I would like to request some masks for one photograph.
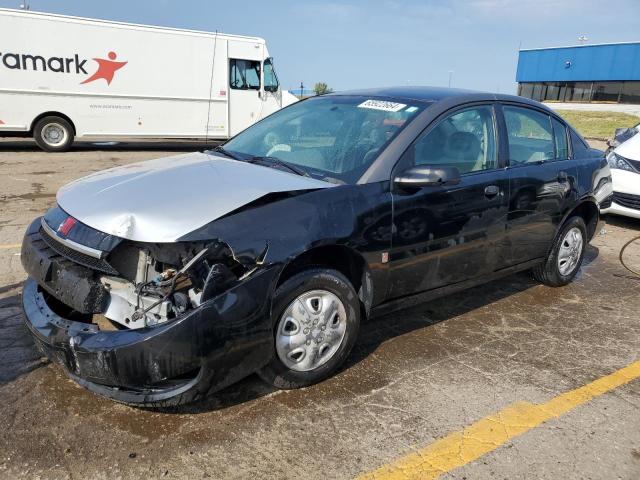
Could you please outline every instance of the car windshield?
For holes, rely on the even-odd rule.
[[[358,96],[330,95],[310,98],[277,112],[239,134],[225,144],[222,151],[238,159],[269,162],[273,166],[288,164],[304,174],[317,178],[338,183],[355,183],[396,135],[425,107],[425,103]]]

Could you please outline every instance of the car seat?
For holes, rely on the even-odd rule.
[[[482,154],[482,150],[480,141],[475,134],[469,132],[457,131],[450,135],[447,140],[444,151],[449,163],[457,167],[460,173],[467,173],[478,169],[478,162],[482,163],[484,160]]]

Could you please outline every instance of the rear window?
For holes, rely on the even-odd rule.
[[[567,137],[567,130],[564,124],[552,117],[552,122],[553,128],[555,145],[556,153],[556,159],[563,160],[569,158],[569,151]]]
[[[586,157],[589,147],[586,143],[586,141],[581,138],[577,133],[571,130],[571,137],[573,152],[574,154],[574,158],[581,158]]]

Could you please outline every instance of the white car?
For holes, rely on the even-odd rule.
[[[637,134],[608,153],[607,158],[611,171],[614,192],[613,199],[611,206],[601,210],[601,214],[609,213],[631,217],[640,219],[640,134]]]

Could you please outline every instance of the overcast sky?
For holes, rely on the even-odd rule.
[[[330,1],[310,0],[225,1],[210,0],[28,0],[32,10],[138,23],[260,36],[266,39],[284,88],[298,88],[302,80],[310,88],[315,82],[324,81],[337,90],[365,87],[397,85],[447,85],[451,70],[455,87],[514,93],[518,49],[577,44],[579,35],[586,34],[590,43],[640,41],[640,0],[618,0],[611,2],[588,0],[367,0]],[[22,0],[0,0],[0,7],[18,7]]]

